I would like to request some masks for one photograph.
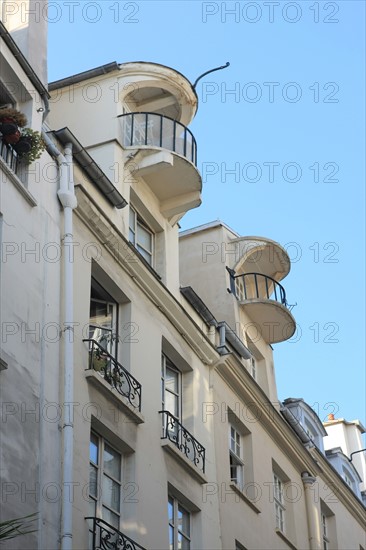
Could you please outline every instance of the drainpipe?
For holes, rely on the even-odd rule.
[[[320,513],[315,495],[315,491],[313,491],[313,485],[317,482],[316,478],[312,476],[307,472],[303,472],[301,476],[304,488],[306,510],[307,514],[308,528],[309,546],[310,550],[321,550],[322,548],[321,536]]]
[[[74,358],[73,353],[73,266],[71,253],[73,244],[73,210],[77,205],[74,189],[72,143],[65,144],[64,155],[59,151],[44,131],[43,138],[46,143],[48,152],[56,159],[59,167],[59,189],[57,194],[64,211],[64,232],[61,242],[63,246],[64,270],[64,391],[63,397],[65,405],[64,410],[64,422],[62,427],[63,441],[62,515],[61,536],[61,550],[72,550],[72,504],[67,488],[72,487],[73,477],[73,381],[74,374],[73,369]]]

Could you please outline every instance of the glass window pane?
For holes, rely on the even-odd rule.
[[[90,460],[96,464],[98,464],[98,439],[96,435],[92,433],[91,432],[90,439]]]
[[[179,416],[178,407],[178,400],[177,396],[167,391],[165,393],[165,402],[164,404],[165,410],[169,411],[171,414],[177,417]]]
[[[105,472],[112,476],[116,479],[121,480],[121,455],[107,444],[105,444],[104,449],[103,458],[104,468]]]
[[[133,244],[135,245],[135,234],[130,228],[129,233],[129,241]]]
[[[138,224],[137,229],[137,240],[138,244],[142,246],[145,250],[151,251],[152,247],[152,237],[151,233],[142,226],[143,225]]]
[[[173,523],[174,517],[174,506],[173,501],[169,496],[168,503],[168,514],[169,522],[172,523]]]
[[[97,497],[97,468],[91,464],[90,463],[89,483],[89,492],[91,496]]]
[[[178,508],[178,526],[179,530],[183,532],[184,534],[188,536],[190,535],[189,514],[183,507],[179,505]]]
[[[102,497],[103,503],[110,507],[119,512],[120,510],[120,485],[105,475],[103,475]]]
[[[174,531],[173,527],[169,526],[169,550],[173,550],[174,548]]]
[[[106,507],[103,506],[102,513],[102,517],[106,522],[110,524],[117,529],[119,529],[119,516],[106,508]]]
[[[135,221],[136,215],[135,211],[131,208],[130,207],[129,218],[129,227],[135,231]]]
[[[167,368],[166,371],[165,384],[167,389],[173,392],[178,393],[178,374],[177,372],[172,370],[172,369]]]
[[[92,499],[89,499],[89,515],[92,517],[96,517],[96,501]]]
[[[152,256],[142,248],[139,246],[136,247],[139,252],[150,265],[152,265]]]

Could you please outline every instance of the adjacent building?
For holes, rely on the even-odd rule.
[[[11,24],[0,24],[0,108],[10,106],[26,114],[30,128],[42,132],[47,147],[40,158],[28,165],[1,133],[0,177],[1,301],[1,487],[3,519],[37,513],[36,532],[8,542],[6,548],[51,549],[145,548],[152,549],[358,549],[366,548],[361,478],[365,482],[364,453],[350,454],[362,450],[361,423],[332,420],[324,425],[302,398],[278,402],[272,346],[291,338],[297,328],[283,282],[290,270],[290,259],[279,243],[259,236],[243,237],[219,221],[179,233],[179,219],[201,202],[202,181],[197,165],[197,142],[188,127],[199,105],[193,85],[175,69],[151,62],[111,63],[46,85],[43,60],[45,49],[32,50],[34,28],[29,20],[28,37],[19,38]],[[345,431],[343,441],[327,428],[339,426]]]

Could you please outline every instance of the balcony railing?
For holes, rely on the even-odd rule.
[[[287,301],[285,291],[281,284],[280,284],[272,278],[262,274],[254,273],[250,273],[235,275],[229,269],[230,275],[231,291],[239,301],[243,301],[257,299],[273,299],[280,303],[286,307],[289,307]]]
[[[126,398],[131,406],[141,411],[141,395],[142,389],[141,385],[120,363],[95,340],[91,339],[84,339],[83,342],[89,343],[89,369],[96,371],[113,387],[116,389],[119,394]]]
[[[1,157],[11,169],[15,174],[17,171],[18,163],[18,159],[16,151],[14,150],[12,146],[7,144],[3,141],[1,131],[0,133],[0,155]]]
[[[90,521],[91,526],[90,530],[91,538],[91,550],[145,550],[142,546],[138,544],[130,538],[102,519],[94,517],[86,517],[85,519]]]
[[[173,443],[188,459],[204,473],[205,471],[205,449],[183,426],[169,411],[164,410],[158,412],[163,415],[163,434],[161,439],[167,439]]]
[[[123,128],[123,146],[128,147],[133,146],[137,147],[142,146],[151,146],[164,148],[182,155],[197,166],[197,147],[195,138],[188,128],[179,122],[168,117],[155,113],[147,113],[127,113],[120,116],[122,120]]]

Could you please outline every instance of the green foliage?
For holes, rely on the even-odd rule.
[[[46,145],[39,131],[32,130],[31,128],[24,128],[21,132],[21,139],[25,138],[29,140],[31,145],[31,150],[26,153],[19,153],[19,157],[28,164],[30,164],[39,158],[45,149]]]

